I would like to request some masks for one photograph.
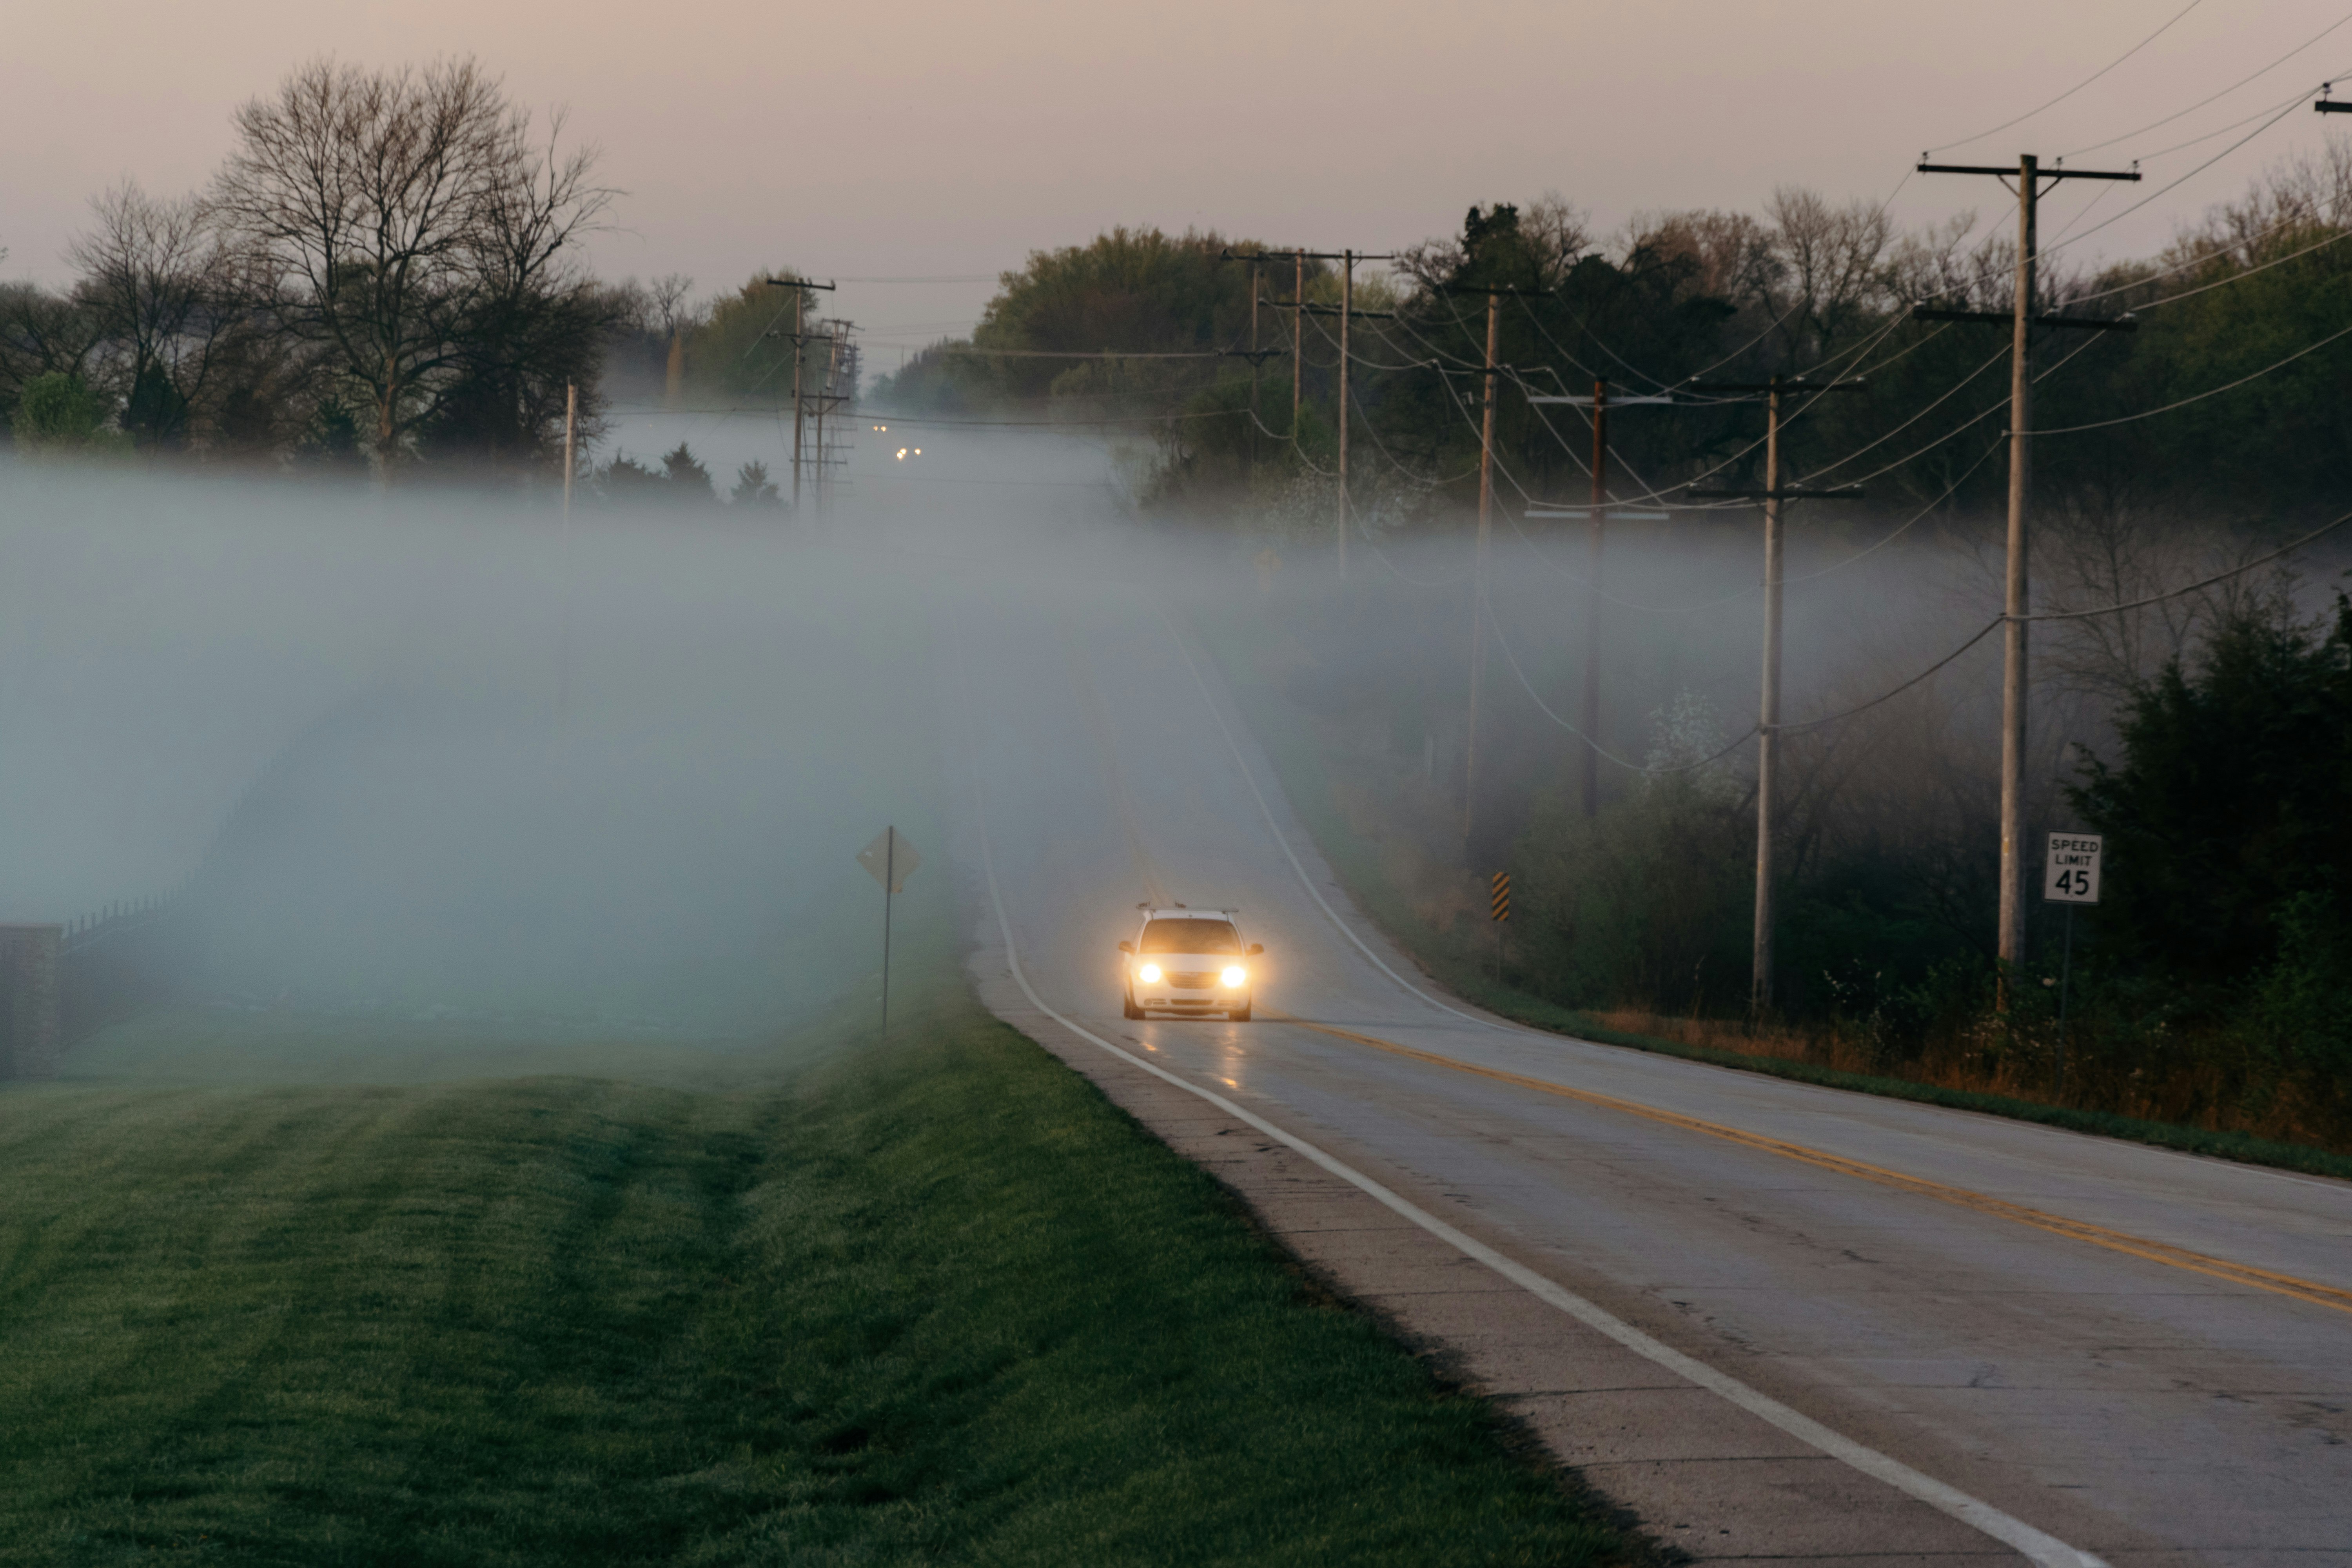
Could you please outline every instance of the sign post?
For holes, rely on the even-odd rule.
[[[2056,1093],[2063,1097],[2065,1068],[2067,1001],[2071,972],[2071,951],[2074,905],[2099,903],[2103,838],[2101,835],[2051,832],[2047,836],[2043,884],[2045,900],[2066,905],[2058,1019],[2059,1035],[2056,1061]]]
[[[912,844],[889,826],[857,855],[857,860],[881,886],[885,893],[885,919],[883,934],[881,1031],[887,1037],[892,901],[919,864],[919,857]]]

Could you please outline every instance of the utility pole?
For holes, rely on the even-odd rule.
[[[576,460],[577,384],[567,382],[564,450],[565,458],[559,548],[560,618],[559,636],[559,719],[568,719],[571,653],[571,635],[569,578],[570,526]]]
[[[1501,297],[1549,298],[1553,291],[1490,285],[1435,285],[1443,293],[1484,293],[1486,304],[1486,331],[1483,374],[1483,407],[1479,471],[1479,502],[1474,577],[1472,658],[1465,748],[1464,835],[1466,844],[1475,819],[1479,709],[1485,664],[1484,643],[1485,616],[1489,613],[1488,587],[1493,486],[1492,477],[1499,381],[1499,303]]]
[[[1289,430],[1294,444],[1298,437],[1303,378],[1303,331],[1304,314],[1302,310],[1293,315],[1293,407]],[[1295,278],[1293,300],[1303,301],[1305,252],[1294,249]]]
[[[792,459],[792,505],[796,526],[800,516],[803,436],[803,345],[804,293],[795,289],[793,293],[793,438]]]
[[[1784,563],[1783,503],[1791,499],[1861,499],[1862,490],[1849,487],[1828,490],[1785,489],[1781,483],[1780,433],[1783,395],[1857,389],[1864,384],[1860,378],[1823,384],[1788,379],[1777,374],[1765,384],[1690,382],[1688,390],[1713,394],[1763,395],[1767,402],[1766,481],[1763,490],[1690,489],[1694,499],[1751,499],[1764,501],[1765,528],[1764,626],[1758,758],[1757,848],[1750,1016],[1760,1017],[1770,1005],[1776,919],[1773,826],[1777,803],[1777,766],[1781,688]]]
[[[567,382],[566,395],[567,398],[565,433],[565,466],[562,494],[562,514],[565,532],[567,539],[576,458],[576,432],[577,394],[576,384]]]
[[[818,470],[815,480],[815,502],[820,518],[824,514],[830,486],[829,463],[825,436],[825,420],[834,402],[833,388],[839,360],[841,331],[837,329],[846,323],[835,323],[836,330],[826,335],[828,361],[819,395],[816,415],[816,440]]]
[[[1393,319],[1393,311],[1356,311],[1352,305],[1352,268],[1355,262],[1392,259],[1392,256],[1363,254],[1347,250],[1338,253],[1293,252],[1298,283],[1303,287],[1304,259],[1339,259],[1343,262],[1342,303],[1338,309],[1307,303],[1298,291],[1290,301],[1271,301],[1275,308],[1294,310],[1294,405],[1292,433],[1294,441],[1297,434],[1300,357],[1297,351],[1306,313],[1336,314],[1340,318],[1338,398],[1338,517],[1339,575],[1344,582],[1347,574],[1347,544],[1350,521],[1349,475],[1350,322],[1355,318]]]
[[[1347,546],[1350,524],[1349,448],[1350,378],[1349,323],[1352,313],[1352,251],[1342,251],[1343,273],[1338,380],[1338,479],[1339,574],[1343,584],[1348,575]]]
[[[1463,833],[1466,844],[1474,826],[1477,794],[1476,748],[1478,736],[1479,701],[1485,659],[1484,637],[1489,551],[1492,491],[1492,457],[1495,439],[1499,311],[1499,294],[1490,291],[1486,295],[1487,305],[1476,540],[1473,580],[1474,589],[1470,686],[1465,746],[1465,784]]]
[[[1252,368],[1251,397],[1250,466],[1253,480],[1258,447],[1258,436],[1262,424],[1260,392],[1262,374],[1259,337],[1260,268],[1262,258],[1254,255],[1251,259],[1250,286],[1250,362]]]
[[[769,279],[768,285],[793,289],[793,328],[791,340],[793,345],[793,442],[792,462],[793,514],[798,518],[801,497],[803,420],[802,364],[804,350],[803,311],[807,289],[836,290],[836,283],[819,285],[807,280]]]
[[[2131,324],[2034,315],[2037,257],[2036,217],[2041,184],[2075,177],[2138,182],[2139,171],[2041,170],[2036,156],[2024,153],[2016,167],[1933,164],[1923,160],[1916,168],[1922,174],[1968,174],[2015,179],[2019,201],[2017,262],[2010,321],[2012,332],[2012,374],[2005,606],[1998,956],[2013,974],[2025,957],[2024,854],[2021,797],[2028,721],[2028,521],[2032,394],[2031,329],[2036,324],[2131,329]],[[1914,310],[1914,317],[1926,320],[2000,321],[1993,312]],[[2009,981],[2004,979],[2001,994],[2005,1008]]]
[[[1570,405],[1591,409],[1594,450],[1591,465],[1592,502],[1589,512],[1588,568],[1584,596],[1586,634],[1581,722],[1585,744],[1580,774],[1581,812],[1588,819],[1598,814],[1598,765],[1601,731],[1600,664],[1601,647],[1601,589],[1608,500],[1606,492],[1608,383],[1597,378],[1591,399],[1574,395],[1529,395],[1528,404]],[[1676,400],[1670,395],[1648,395],[1615,399],[1616,405],[1672,405]]]

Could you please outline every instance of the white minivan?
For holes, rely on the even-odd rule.
[[[1263,952],[1261,944],[1244,943],[1230,910],[1192,910],[1179,905],[1165,909],[1146,907],[1138,939],[1121,942],[1125,1017],[1139,1020],[1153,1011],[1192,1017],[1222,1012],[1235,1023],[1251,1021],[1253,1006],[1250,967],[1246,961]]]

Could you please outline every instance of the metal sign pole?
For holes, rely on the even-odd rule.
[[[2055,1053],[2053,1098],[2063,1099],[2066,1069],[2068,995],[2071,980],[2071,954],[2074,906],[2099,903],[2104,840],[2102,835],[2053,832],[2045,837],[2044,900],[2066,904]]]
[[[917,847],[898,834],[892,824],[856,856],[859,864],[882,885],[886,895],[883,937],[881,1016],[882,1031],[887,1037],[891,933],[893,920],[893,900],[900,882],[912,876],[921,862]],[[898,871],[900,846],[906,848],[904,877]]]
[[[2066,1020],[2071,965],[2071,952],[2074,906],[2071,901],[2066,907],[2058,1017],[2055,1098],[2063,1100],[2064,1089],[2067,1043]]]

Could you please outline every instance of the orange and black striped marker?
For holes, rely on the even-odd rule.
[[[1493,874],[1491,902],[1492,919],[1498,923],[1507,921],[1509,918],[1510,898],[1510,877],[1508,873],[1497,872]]]

